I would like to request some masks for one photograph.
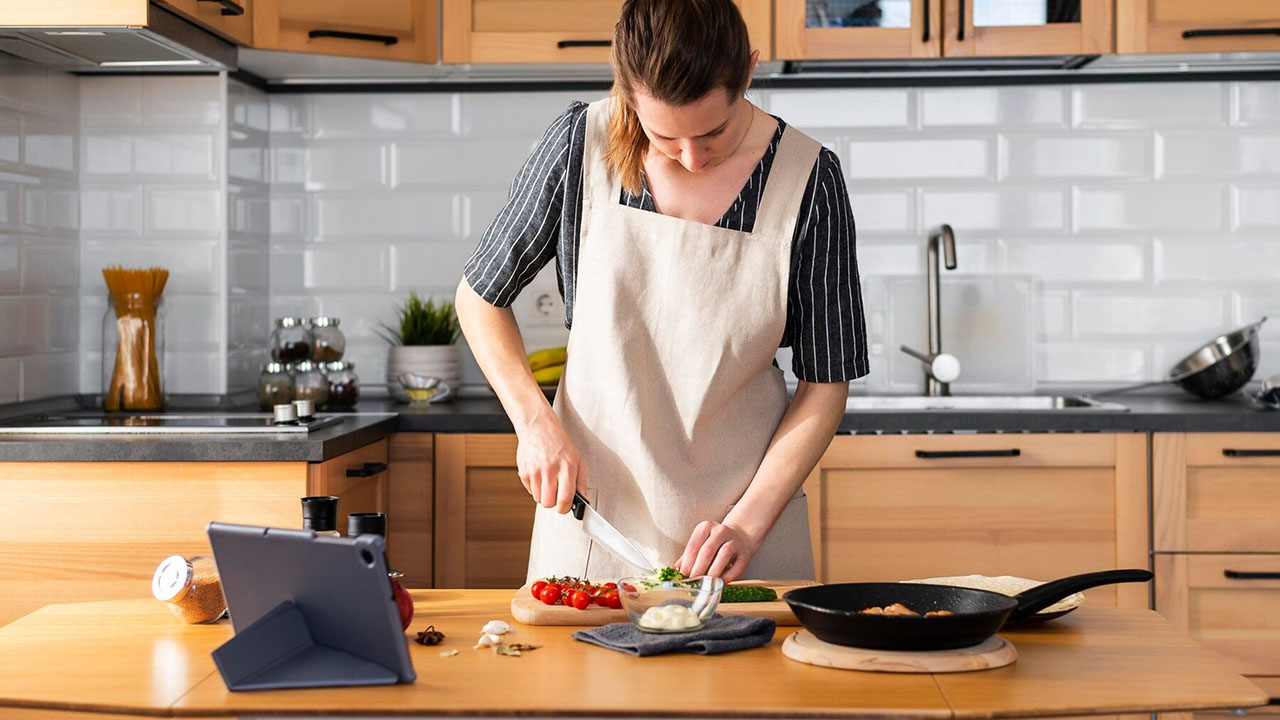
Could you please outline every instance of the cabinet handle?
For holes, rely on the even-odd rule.
[[[1234,457],[1280,457],[1280,449],[1231,449],[1230,448],[1222,450],[1223,456]]]
[[[214,2],[221,6],[221,15],[226,16],[239,16],[244,14],[244,8],[234,0],[197,0],[197,2]]]
[[[1226,569],[1223,576],[1229,579],[1246,580],[1280,580],[1280,572],[1256,572],[1238,571]]]
[[[1269,698],[1267,705],[1271,706],[1280,706],[1280,698],[1276,697]]]
[[[1280,27],[1260,28],[1234,28],[1212,29],[1195,29],[1187,30],[1182,33],[1182,38],[1189,39],[1203,37],[1246,36],[1261,35],[1280,35]]]
[[[309,32],[309,38],[323,38],[321,37],[356,40],[381,43],[388,46],[394,45],[398,43],[398,38],[394,36],[371,34],[336,30],[318,29]]]
[[[983,450],[967,450],[935,451],[915,450],[916,458],[929,459],[962,458],[997,457],[1020,457],[1020,449],[1016,448],[1009,449]]]
[[[931,10],[931,4],[932,0],[923,0],[923,25],[922,42],[927,44],[930,40]]]
[[[572,47],[610,47],[612,43],[611,40],[562,40],[557,42],[557,48],[562,49]]]
[[[966,12],[966,4],[965,0],[959,0],[958,4],[959,14],[959,20],[957,36],[958,41],[965,41],[965,26],[966,22],[965,18]]]
[[[371,477],[385,471],[388,467],[387,463],[383,462],[366,462],[361,468],[348,468],[346,472],[346,477]]]

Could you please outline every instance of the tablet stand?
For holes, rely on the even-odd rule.
[[[314,638],[303,613],[294,603],[285,601],[236,634],[213,653],[213,658],[229,689],[233,691],[264,689],[393,684],[399,681],[397,672],[380,664],[347,651],[319,644]]]

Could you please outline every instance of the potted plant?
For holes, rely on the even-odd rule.
[[[461,362],[457,342],[461,336],[460,325],[452,302],[443,301],[438,304],[431,298],[424,300],[412,291],[405,303],[397,307],[398,322],[395,328],[380,322],[382,329],[378,334],[390,343],[386,376],[388,389],[395,398],[403,402],[410,401],[397,378],[401,374],[407,372],[436,377],[457,388],[461,378]]]

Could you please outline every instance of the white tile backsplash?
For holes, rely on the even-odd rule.
[[[363,382],[381,383],[386,351],[372,330],[410,290],[448,295],[479,237],[505,201],[512,178],[548,124],[573,100],[592,101],[596,94],[560,92],[268,95],[217,76],[69,77],[11,59],[0,59],[0,308],[0,401],[98,387],[104,264],[164,265],[173,271],[166,296],[170,351],[166,364],[170,392],[218,392],[254,384],[272,317],[285,313],[339,315]],[[946,221],[956,229],[961,272],[1029,275],[1037,279],[1036,379],[1050,385],[1159,378],[1188,344],[1280,308],[1280,192],[1272,181],[1280,170],[1280,81],[983,87],[762,90],[750,97],[838,152],[847,178],[859,236],[859,264],[864,276],[921,274],[928,229]],[[525,328],[530,344],[562,340],[563,328]],[[548,265],[536,281],[555,289],[555,270]],[[1263,344],[1280,357],[1280,330]],[[472,362],[466,380],[481,381]]]

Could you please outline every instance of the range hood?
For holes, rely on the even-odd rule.
[[[143,26],[0,26],[0,51],[40,64],[72,72],[111,72],[134,71],[157,72],[203,72],[236,69],[236,47],[154,4],[149,4],[147,24]]]

